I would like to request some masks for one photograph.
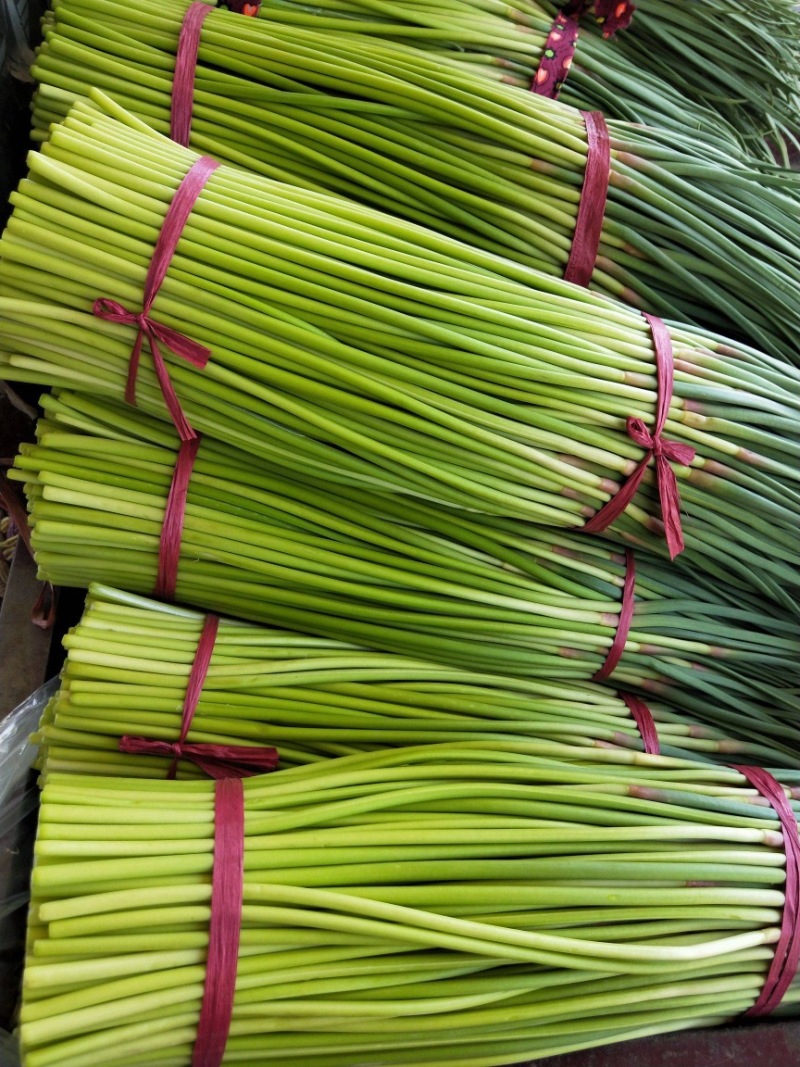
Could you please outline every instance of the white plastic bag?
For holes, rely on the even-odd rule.
[[[15,1035],[0,1030],[0,1067],[20,1067],[20,1059],[18,1043]]]
[[[2,1028],[13,1026],[24,957],[25,925],[39,794],[38,785],[30,772],[37,753],[37,746],[30,744],[30,736],[37,728],[44,708],[58,688],[58,679],[53,679],[39,689],[0,722],[0,1067],[19,1067],[20,1059],[15,1035]]]
[[[25,779],[36,757],[37,747],[30,743],[30,737],[37,729],[45,706],[56,692],[59,685],[58,677],[47,682],[13,710],[10,714],[0,721],[0,812],[5,806],[5,802]],[[0,836],[4,835],[6,823],[0,821]]]

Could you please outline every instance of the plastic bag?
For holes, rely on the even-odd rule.
[[[36,757],[37,747],[30,743],[30,737],[37,729],[45,706],[58,690],[59,678],[53,678],[37,690],[0,722],[0,811],[4,806],[6,800],[25,779]],[[6,824],[0,822],[0,835],[4,835]]]
[[[0,1030],[0,1067],[20,1067],[20,1057],[18,1043],[15,1035]]]
[[[0,722],[0,1067],[18,1067],[19,1057],[15,1036],[8,1032],[13,1026],[24,960],[25,924],[40,790],[31,771],[38,747],[30,743],[30,734],[36,730],[44,708],[58,688],[58,679],[53,679],[40,688]]]

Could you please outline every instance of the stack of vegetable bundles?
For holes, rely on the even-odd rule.
[[[390,1067],[489,1067],[740,1016],[795,1011],[798,1000],[800,639],[798,634],[800,178],[771,161],[793,144],[799,48],[761,25],[740,34],[760,4],[712,0],[678,18],[667,0],[641,0],[641,20],[628,38],[600,39],[605,3],[569,5],[583,19],[576,65],[560,103],[535,93],[557,10],[546,0],[507,6],[482,0],[271,2],[250,18],[183,0],[55,0],[36,63],[35,152],[0,244],[0,370],[49,387],[34,444],[23,445],[10,477],[24,484],[40,575],[62,585],[92,586],[82,621],[66,636],[67,664],[38,732],[44,793],[33,881],[21,1030],[25,1067]],[[574,271],[606,126],[596,108],[609,114],[609,184],[596,257]],[[737,59],[762,40],[764,77],[742,86]],[[790,33],[800,17],[782,0],[772,15]],[[668,68],[693,34],[698,46],[681,73]],[[200,37],[196,69],[185,72],[190,28]]]
[[[618,636],[625,648],[608,684],[659,694],[676,710],[686,710],[747,738],[769,738],[798,752],[798,638],[795,624],[769,603],[720,583],[691,579],[646,553],[636,557],[633,587],[631,561],[605,541],[514,520],[476,516],[422,500],[315,482],[292,468],[270,467],[208,437],[202,441],[191,477],[179,548],[175,600],[202,608],[462,668],[515,677],[588,681],[601,671]],[[157,585],[166,507],[178,445],[173,429],[123,405],[68,395],[43,401],[50,418],[39,423],[39,445],[23,447],[12,475],[26,480],[37,558],[43,573],[58,584],[83,586],[95,578],[146,595]],[[630,625],[622,620],[627,604],[634,609]]]
[[[155,320],[211,350],[203,370],[166,352],[171,379],[192,426],[271,462],[354,488],[389,490],[466,509],[565,528],[582,527],[648,455],[628,431],[633,417],[648,437],[659,399],[667,406],[664,438],[697,450],[690,467],[663,460],[677,475],[686,518],[686,558],[714,576],[749,585],[796,612],[795,531],[800,510],[797,424],[799,371],[768,357],[674,327],[675,385],[671,401],[656,375],[652,334],[644,318],[603,298],[330,196],[299,190],[223,166],[213,172],[192,210],[152,310]],[[145,277],[165,211],[196,154],[81,103],[30,161],[31,175],[14,195],[15,210],[0,244],[2,366],[10,376],[124,396]],[[608,532],[630,543],[664,552],[658,486],[650,469],[636,497]],[[135,396],[142,409],[169,417],[148,357],[142,361]]]
[[[211,156],[308,190],[330,190],[561,278],[568,262],[587,161],[586,120],[579,110],[489,79],[445,56],[366,36],[244,18],[227,11],[212,11],[202,24],[189,144]],[[669,133],[624,122],[610,122],[611,174],[598,260],[590,274],[594,287],[646,311],[743,338],[772,354],[796,361],[800,316],[800,176],[750,162],[682,131]],[[95,86],[160,132],[170,132],[170,113],[178,94],[174,79],[175,55],[189,0],[102,0],[100,20],[97,0],[56,0],[54,25],[33,69],[40,83],[35,115],[42,136],[74,101]]]

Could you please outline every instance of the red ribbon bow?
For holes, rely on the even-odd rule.
[[[107,298],[101,298],[94,301],[92,310],[94,315],[105,320],[139,327],[131,355],[125,394],[126,402],[136,405],[135,389],[143,340],[147,338],[159,384],[172,419],[182,441],[194,439],[197,435],[186,418],[174,389],[159,346],[159,342],[175,354],[201,370],[206,366],[211,354],[209,349],[174,329],[151,319],[146,310],[139,313],[131,312],[118,302]]]
[[[658,385],[655,429],[651,431],[639,417],[629,417],[626,424],[628,436],[647,451],[645,456],[619,490],[581,529],[587,533],[601,533],[622,514],[635,495],[650,461],[655,459],[657,484],[666,541],[671,559],[685,549],[680,518],[680,498],[677,481],[670,462],[688,465],[695,459],[695,448],[675,441],[664,440],[661,436],[668,414],[673,388],[673,354],[669,330],[661,320],[647,313],[642,313],[651,330],[655,356]]]
[[[141,312],[134,313],[110,298],[99,298],[93,302],[93,315],[108,321],[137,326],[137,335],[130,358],[125,400],[132,405],[136,404],[135,388],[143,339],[147,338],[160,388],[181,441],[193,440],[198,436],[185,416],[171,381],[159,345],[159,341],[175,354],[200,369],[205,367],[211,354],[209,349],[175,330],[150,318],[150,311],[166,275],[188,218],[200,194],[219,163],[211,158],[203,156],[195,161],[179,185],[167,210],[145,278]]]
[[[128,754],[173,757],[173,762],[167,776],[170,780],[175,777],[178,759],[187,759],[196,765],[210,777],[215,779],[248,777],[263,772],[276,770],[279,760],[279,754],[275,748],[204,743],[178,742],[173,743],[136,737],[124,736],[118,742],[119,751]]]
[[[590,533],[602,532],[622,514],[634,497],[651,460],[655,459],[657,484],[665,536],[670,557],[674,559],[685,548],[680,519],[680,496],[676,477],[669,461],[689,465],[695,457],[695,449],[679,442],[666,440],[651,432],[639,417],[630,417],[627,421],[627,433],[633,440],[647,450],[646,454],[620,489],[583,527],[584,531]]]
[[[670,464],[674,462],[688,467],[695,457],[695,449],[679,442],[664,439],[657,434],[653,434],[639,417],[630,417],[627,421],[627,431],[632,440],[646,449],[647,453],[623,488],[614,500],[627,495],[626,504],[632,499],[651,460],[655,459],[657,484],[668,549],[671,559],[684,550],[684,543],[680,521],[680,498],[676,476]]]

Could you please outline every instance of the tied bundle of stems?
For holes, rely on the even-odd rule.
[[[212,357],[201,372],[165,351],[170,374],[192,426],[258,456],[330,482],[398,492],[485,513],[566,528],[579,527],[604,504],[647,454],[626,432],[630,415],[653,427],[658,391],[652,337],[643,317],[592,293],[348,202],[220,166],[199,195],[151,312],[153,318],[210,348]],[[79,104],[30,163],[32,174],[13,196],[15,210],[0,244],[0,368],[9,377],[124,397],[135,327],[93,316],[93,301],[107,296],[137,314],[142,308],[144,281],[165,212],[196,154],[157,135],[106,116],[93,104]],[[767,356],[674,328],[675,384],[663,436],[696,448],[692,467],[675,466],[685,513],[686,558],[713,575],[730,575],[797,611],[796,528],[800,517],[798,420],[800,372]],[[611,536],[664,553],[660,506],[651,468],[632,503],[608,530]],[[139,404],[167,419],[147,353],[136,385]]]
[[[293,469],[265,466],[235,449],[205,437],[201,444],[190,482],[181,538],[175,600],[203,609],[469,670],[529,679],[590,680],[603,664],[619,627],[626,564],[624,555],[608,542],[512,520],[494,520],[394,495],[316,483]],[[154,590],[165,508],[176,459],[175,431],[130,407],[68,395],[42,399],[48,416],[38,424],[39,444],[23,447],[11,475],[25,482],[39,572],[58,585],[87,586],[92,579],[145,595]],[[671,707],[720,726],[732,736],[777,742],[798,753],[798,639],[795,622],[743,591],[702,576],[683,577],[674,567],[644,555],[637,562],[634,614],[623,656],[608,684],[658,695]]]
[[[785,858],[777,815],[736,770],[635,753],[520,742],[439,745],[351,756],[245,780],[244,887],[236,992],[224,1063],[263,1067],[349,1067],[356,1062],[435,1067],[493,1067],[647,1034],[720,1023],[746,1011],[760,995],[779,935],[784,902]],[[213,784],[53,775],[44,790],[34,871],[21,1032],[27,1067],[106,1067],[112,1049],[115,1067],[189,1067],[206,973],[214,825]],[[800,990],[795,980],[783,999],[780,1011],[796,1014]],[[780,775],[794,798],[797,774]]]
[[[421,49],[455,70],[529,92],[538,70],[554,18],[554,11],[532,2],[516,7],[482,6],[470,0],[446,0],[433,11],[411,3],[349,6],[335,4],[311,7],[289,2],[262,4],[258,13],[276,35],[291,27],[352,38],[359,50],[369,48],[374,41],[395,44],[395,53],[412,56]],[[580,39],[578,56],[559,98],[581,110],[602,110],[606,116],[683,133],[701,134],[704,141],[731,154],[745,152],[773,165],[774,158],[765,140],[747,138],[708,101],[701,103],[689,99],[676,84],[639,66],[634,67],[619,49],[586,32]],[[48,117],[63,104],[47,87],[56,83],[45,79],[34,117],[34,138],[46,137]],[[43,18],[45,66],[50,67],[53,50],[58,56],[61,44],[52,45],[52,31],[61,27],[64,13],[49,9]],[[135,13],[114,12],[114,28],[137,40],[134,25]],[[89,38],[66,31],[71,45],[84,45],[90,40],[107,52],[104,33]],[[772,112],[761,123],[763,131],[774,127]],[[68,72],[57,62],[53,64],[61,77]],[[781,80],[781,94],[791,81]],[[67,87],[59,76],[58,87]]]
[[[733,6],[732,0],[712,0],[702,6],[649,3],[629,28],[612,42],[599,38],[597,21],[592,15],[582,20],[578,51],[559,99],[581,110],[601,110],[609,118],[654,126],[678,135],[693,134],[731,154],[745,152],[759,162],[773,164],[776,149],[785,163],[797,143],[795,118],[800,70],[797,41],[800,30],[800,17],[790,0],[780,0],[764,19],[761,0],[746,0]],[[378,39],[414,51],[424,50],[454,69],[530,92],[552,27],[557,6],[525,0],[511,7],[464,0],[442,0],[434,9],[414,3],[331,2],[312,6],[287,0],[261,5],[258,15],[277,29],[287,25],[366,41]],[[760,55],[760,79],[741,77],[754,52]],[[127,23],[117,20],[116,27],[136,39],[133,14]],[[50,9],[42,19],[45,34],[55,26],[55,15]],[[93,17],[107,14],[106,7],[94,9]]]
[[[642,750],[642,739],[627,704],[610,689],[589,682],[507,678],[369,650],[339,642],[222,619],[187,741],[210,744],[276,746],[284,767],[377,748],[455,741],[551,741],[582,747],[616,745]],[[94,584],[79,624],[63,639],[67,654],[59,691],[46,709],[36,738],[43,781],[58,772],[164,779],[170,769],[170,757],[119,752],[119,738],[129,736],[173,743],[180,736],[183,702],[204,616]],[[662,755],[783,766],[796,766],[797,752],[784,747],[732,739],[720,731],[651,703]],[[202,772],[189,760],[178,761],[177,777],[202,777]]]
[[[796,113],[800,84],[800,17],[792,0],[706,0],[701,4],[671,0],[640,0],[631,24],[611,41],[601,39],[602,27],[592,13],[581,20],[581,33],[575,58],[559,99],[580,109],[601,110],[609,117],[653,125],[678,132],[697,131],[707,140],[724,139],[766,159],[772,159],[765,137],[784,153],[796,142]],[[329,0],[313,5],[291,0],[262,3],[258,15],[270,23],[374,37],[445,53],[447,62],[459,64],[476,73],[528,89],[537,70],[554,17],[562,3],[522,1],[511,6],[475,0],[441,0],[435,5],[387,0]],[[758,55],[758,77],[746,75]]]
[[[190,145],[213,157],[306,189],[333,192],[431,228],[550,275],[563,277],[571,248],[588,153],[585,119],[577,109],[486,79],[443,56],[366,37],[263,22],[215,10],[203,23]],[[611,181],[593,287],[648,312],[739,337],[796,363],[800,312],[800,176],[784,170],[766,171],[692,136],[611,121]],[[95,86],[162,133],[169,133],[176,49],[187,0],[57,0],[54,25],[32,71],[41,84],[35,122],[43,135],[71,104]]]

